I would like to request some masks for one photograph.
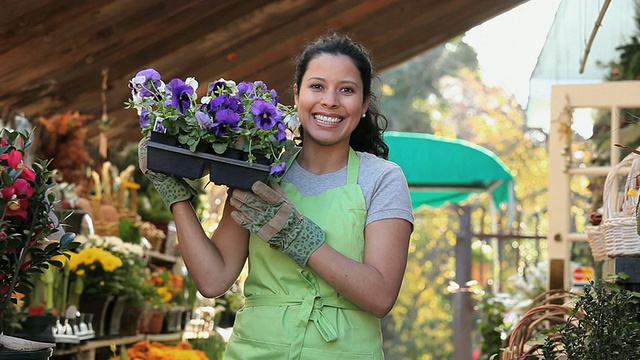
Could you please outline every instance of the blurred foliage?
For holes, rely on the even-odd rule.
[[[400,131],[429,132],[440,136],[463,139],[484,147],[496,154],[511,171],[515,179],[517,204],[517,219],[510,223],[504,205],[498,212],[498,229],[528,235],[546,234],[547,228],[546,216],[548,163],[546,149],[546,133],[526,127],[524,112],[513,96],[506,94],[500,89],[485,86],[480,79],[473,50],[458,39],[444,45],[384,73],[381,78],[383,82],[382,111],[390,117],[391,129]],[[415,228],[412,237],[406,275],[396,306],[383,321],[385,355],[388,360],[403,359],[451,359],[453,352],[453,331],[451,325],[453,316],[452,297],[447,288],[455,278],[454,247],[459,228],[458,214],[449,205],[438,208],[421,207],[415,210]],[[511,276],[523,276],[526,268],[545,259],[546,241],[509,239],[499,242],[499,279],[507,280]],[[488,210],[489,198],[488,194],[478,194],[470,198],[463,204],[473,209],[471,220],[474,233],[492,233],[491,215]],[[493,283],[497,288],[504,284],[498,281]],[[428,167],[428,153],[425,162]]]
[[[122,169],[131,164],[135,164],[135,171],[132,179],[141,186],[138,192],[137,204],[138,213],[143,221],[169,221],[174,219],[168,207],[164,203],[162,199],[149,180],[142,173],[138,166],[138,145],[136,142],[125,147],[119,155],[115,157],[112,161],[117,167]],[[202,196],[205,192],[204,187],[209,178],[205,177],[200,181],[188,181]],[[196,211],[200,211],[202,207],[200,196],[193,198],[192,203]]]
[[[141,244],[141,239],[140,228],[130,221],[126,219],[121,219],[118,225],[118,236],[125,242],[134,244],[139,245]]]
[[[381,95],[381,110],[389,120],[389,130],[432,133],[431,123],[432,117],[439,118],[434,112],[446,111],[446,104],[442,101],[438,81],[446,75],[454,74],[467,67],[477,68],[477,61],[475,51],[469,46],[462,42],[459,37],[441,46],[433,49],[420,55],[401,65],[388,70],[381,76],[382,83],[380,91]]]
[[[204,338],[188,339],[189,343],[192,345],[193,349],[200,350],[204,352],[209,360],[222,360],[226,349],[226,343],[222,336],[216,331],[212,331],[208,338]]]
[[[638,294],[621,287],[617,284],[601,279],[590,281],[590,285],[585,287],[569,314],[567,321],[562,325],[550,331],[543,346],[543,359],[561,359],[559,358],[592,360],[609,359],[640,359],[640,311]]]

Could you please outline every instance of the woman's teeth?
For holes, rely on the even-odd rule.
[[[324,123],[328,123],[333,124],[338,123],[342,121],[342,118],[334,117],[330,117],[322,115],[315,115],[314,118],[318,121]]]

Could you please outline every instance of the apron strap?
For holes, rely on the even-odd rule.
[[[350,147],[349,152],[347,168],[347,185],[353,185],[357,183],[359,172],[360,159],[356,152]],[[285,172],[288,170],[297,157],[300,152],[300,148],[295,148],[292,152],[290,156],[286,159],[286,165]]]
[[[357,183],[359,172],[360,159],[356,152],[351,148],[349,148],[349,155],[347,169],[347,185],[353,185]]]

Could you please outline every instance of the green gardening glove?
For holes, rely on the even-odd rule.
[[[197,191],[186,182],[185,180],[152,171],[147,168],[147,147],[148,137],[144,137],[139,143],[138,148],[139,166],[144,175],[151,181],[154,187],[160,195],[164,202],[170,209],[173,204],[180,201],[190,200],[197,195]]]
[[[268,243],[272,248],[281,250],[296,262],[299,266],[304,267],[312,253],[320,247],[325,241],[324,231],[316,224],[308,218],[300,214],[289,200],[281,187],[274,182],[270,182],[270,186],[257,180],[252,187],[252,193],[235,188],[229,203],[238,210],[231,212],[232,218],[240,225],[244,227]]]

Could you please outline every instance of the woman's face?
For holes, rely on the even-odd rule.
[[[320,145],[327,146],[344,143],[348,145],[350,135],[359,123],[362,115],[366,112],[369,102],[369,97],[364,102],[363,86],[359,70],[348,56],[323,54],[310,61],[301,82],[300,89],[295,89],[295,100],[300,121],[304,129],[304,142],[314,142]]]

